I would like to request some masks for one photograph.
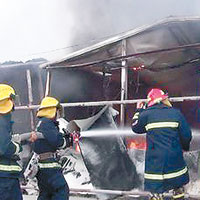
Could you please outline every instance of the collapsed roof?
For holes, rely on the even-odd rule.
[[[181,86],[179,87],[187,86],[184,94],[177,89],[175,93],[181,95],[193,95],[194,93],[192,88],[194,84],[190,84],[198,77],[199,56],[200,38],[199,31],[200,33],[200,17],[188,17],[182,18],[168,18],[148,26],[144,26],[116,36],[92,46],[78,51],[68,55],[62,59],[40,65],[43,67],[54,68],[59,66],[71,68],[74,67],[84,67],[93,71],[103,71],[110,72],[123,66],[120,57],[121,55],[122,57],[123,45],[125,45],[125,54],[128,68],[131,70],[137,69],[142,66],[144,67],[140,72],[140,77],[146,84],[151,85],[156,83],[162,86],[166,86],[172,90],[174,89],[174,83]],[[180,83],[176,82],[182,78],[185,80]],[[125,44],[121,42],[125,40]]]
[[[100,72],[105,76],[107,74],[111,76],[111,81],[121,82],[121,77],[119,71],[126,66],[128,73],[128,91],[129,89],[128,99],[146,98],[147,91],[152,87],[160,87],[160,88],[168,91],[170,96],[199,96],[199,91],[198,87],[199,83],[199,75],[200,57],[199,53],[200,43],[200,17],[169,17],[153,24],[140,27],[98,43],[94,45],[70,54],[62,59],[42,64],[40,67],[50,69],[64,68],[73,69],[83,69],[95,73]]]

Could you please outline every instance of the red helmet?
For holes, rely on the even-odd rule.
[[[168,94],[166,94],[160,89],[154,88],[148,93],[147,97],[148,101],[148,106],[151,106],[164,100],[168,98]]]

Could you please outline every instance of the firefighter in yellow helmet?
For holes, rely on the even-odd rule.
[[[62,173],[60,164],[57,161],[55,156],[56,150],[65,148],[70,146],[70,139],[63,136],[63,134],[59,132],[58,123],[56,120],[57,113],[60,107],[59,101],[52,97],[45,97],[42,101],[38,110],[37,115],[39,122],[37,127],[37,131],[41,132],[45,139],[37,139],[33,144],[33,151],[39,155],[39,170],[36,176],[37,180],[38,180],[39,194],[38,200],[48,199],[49,200],[69,200],[69,190],[68,185]]]
[[[15,90],[10,86],[6,84],[0,84],[0,198],[4,200],[22,200],[22,196],[19,183],[19,178],[21,170],[21,167],[15,162],[19,159],[18,154],[22,151],[22,147],[19,143],[12,141],[12,137],[11,136],[12,132],[12,128],[11,113],[13,111],[14,105]]]

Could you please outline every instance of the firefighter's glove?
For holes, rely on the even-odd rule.
[[[147,106],[146,102],[137,102],[136,109],[145,109]]]
[[[67,131],[67,133],[66,131],[63,137],[65,138],[67,145],[66,143],[66,147],[74,146],[73,145],[73,138],[72,134]]]

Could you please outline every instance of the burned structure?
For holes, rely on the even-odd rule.
[[[174,105],[180,109],[185,115],[193,130],[193,134],[199,134],[199,101],[200,97],[199,93],[200,59],[199,55],[200,41],[199,31],[200,31],[200,17],[175,18],[171,17],[160,21],[154,24],[138,28],[98,43],[94,45],[68,55],[64,58],[53,62],[46,62],[35,66],[37,75],[31,74],[31,77],[40,77],[36,80],[32,79],[26,92],[23,84],[19,86],[19,94],[21,98],[25,95],[26,102],[16,108],[17,112],[34,112],[39,102],[41,96],[48,95],[54,96],[60,100],[64,108],[64,116],[67,121],[89,118],[95,115],[102,110],[104,105],[109,105],[120,113],[115,119],[115,128],[124,127],[130,127],[131,121],[135,107],[135,103],[145,99],[148,90],[153,87],[158,87],[163,90],[167,90]],[[102,173],[100,172],[95,172],[95,165],[90,162],[89,155],[83,153],[86,166],[91,176],[91,180],[97,179],[93,183],[96,187],[107,189],[114,189],[116,180],[106,180],[110,183],[107,186],[95,177],[95,173]],[[129,137],[121,137],[124,145],[130,149],[136,149],[142,146],[138,145],[136,139]],[[125,162],[130,163],[130,157],[122,153],[118,147],[119,157],[114,162]],[[13,86],[18,87],[16,83],[6,75],[1,77],[1,82],[11,83]],[[118,170],[120,165],[109,171],[106,161],[104,164],[103,159],[101,165],[111,173],[106,175],[111,178],[112,170]],[[93,147],[89,143],[98,145],[98,140],[91,139],[87,141],[87,150]],[[126,190],[131,188],[122,181],[116,188]],[[112,145],[106,145],[108,155],[113,149]],[[134,163],[124,167],[124,174],[130,166],[134,168]],[[105,154],[98,149],[98,154],[102,159]],[[105,127],[110,123],[100,124],[99,128]],[[108,140],[105,137],[101,142],[105,144]],[[141,139],[139,143],[144,143],[146,140]],[[194,173],[198,170],[198,166],[195,166]],[[43,92],[39,92],[39,88],[44,88]],[[191,165],[198,159],[197,155]],[[27,71],[27,82],[29,76]],[[116,136],[113,140],[117,142]],[[31,93],[34,100],[31,100]],[[30,121],[34,121],[31,116]],[[30,128],[35,126],[30,124]],[[119,158],[125,158],[123,161]],[[137,169],[135,172],[137,178]],[[41,83],[41,87],[37,84]],[[3,71],[5,67],[1,69]]]

